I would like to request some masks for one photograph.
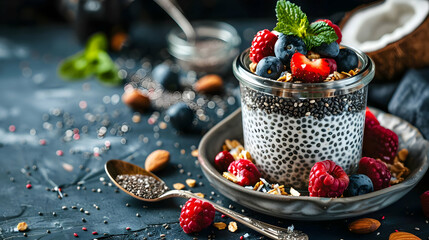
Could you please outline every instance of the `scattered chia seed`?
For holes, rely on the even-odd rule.
[[[124,174],[126,175],[118,175],[115,180],[124,188],[135,195],[147,199],[153,199],[158,197],[164,193],[169,189],[165,184],[150,176],[143,175],[137,174],[139,175],[130,175]]]

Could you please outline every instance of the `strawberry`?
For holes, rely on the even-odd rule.
[[[341,43],[342,38],[342,34],[340,28],[335,24],[330,21],[331,20],[325,19],[321,19],[316,21],[317,22],[321,21],[327,23],[328,25],[329,26],[333,28],[335,32],[338,37],[339,38],[335,41],[339,44]]]
[[[326,58],[326,60],[329,64],[330,70],[330,74],[334,72],[335,71],[337,71],[337,65],[335,60],[331,58]]]
[[[327,78],[330,73],[330,65],[328,61],[324,58],[311,60],[301,53],[297,52],[292,56],[291,63],[291,70],[293,78],[295,78],[307,83],[314,83],[321,82]]]
[[[257,63],[263,58],[269,56],[274,56],[274,46],[278,38],[275,34],[266,29],[259,31],[255,36],[252,42],[250,50],[249,57],[252,62]]]
[[[398,138],[397,134],[390,130],[385,128],[380,125],[374,125],[371,127],[366,127],[364,132],[363,149],[363,156],[372,158],[379,159],[387,163],[392,163],[397,153],[398,147]]]

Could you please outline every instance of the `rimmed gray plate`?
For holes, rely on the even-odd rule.
[[[199,146],[199,161],[203,171],[208,180],[217,190],[228,198],[246,207],[265,214],[288,219],[307,220],[329,220],[353,217],[376,211],[388,206],[402,197],[414,187],[423,176],[428,168],[429,142],[425,140],[419,131],[409,123],[395,116],[380,111],[375,109],[371,109],[382,125],[396,132],[398,135],[400,143],[400,148],[407,148],[409,151],[409,157],[406,164],[410,169],[411,173],[402,183],[377,191],[359,196],[343,198],[325,198],[302,196],[298,197],[277,195],[268,194],[247,189],[231,182],[224,178],[214,167],[213,162],[216,155],[220,150],[223,144],[225,139],[242,139],[242,127],[241,108],[233,113],[209,131],[202,139]]]

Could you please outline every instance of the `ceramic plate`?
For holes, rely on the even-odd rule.
[[[354,217],[376,211],[388,206],[402,197],[414,187],[423,176],[428,168],[429,142],[425,140],[419,131],[409,123],[395,116],[380,111],[375,109],[371,109],[383,126],[393,130],[398,134],[400,145],[400,149],[405,148],[409,149],[409,154],[406,164],[412,173],[402,183],[377,191],[359,196],[343,198],[326,198],[302,196],[298,197],[291,196],[275,195],[250,190],[233,183],[224,178],[214,167],[213,162],[216,155],[221,149],[225,139],[243,139],[242,127],[241,108],[233,113],[209,131],[202,139],[199,146],[199,161],[205,175],[211,184],[221,193],[230,199],[246,207],[265,214],[288,219],[307,220],[330,220]]]

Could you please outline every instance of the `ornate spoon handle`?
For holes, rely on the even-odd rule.
[[[164,194],[161,198],[175,197],[190,198],[195,198],[209,202],[213,205],[216,210],[228,216],[246,226],[272,239],[285,240],[308,240],[308,236],[306,234],[296,230],[282,228],[269,224],[263,222],[243,215],[231,210],[209,201],[203,198],[199,197],[188,191],[178,190],[171,190]]]

